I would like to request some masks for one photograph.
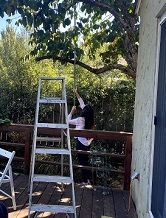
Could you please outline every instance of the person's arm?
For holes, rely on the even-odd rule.
[[[74,88],[73,91],[75,94],[79,102],[81,108],[82,110],[85,106],[85,104],[83,100],[80,96],[77,90],[77,88]]]
[[[70,112],[71,117],[75,112],[76,110],[76,106],[73,106]]]
[[[78,126],[79,125],[84,125],[82,124],[83,122],[83,121],[80,117],[73,119],[72,118],[73,113],[74,114],[76,110],[76,106],[73,106],[68,116],[68,123],[72,125]]]
[[[76,106],[73,106],[68,116],[68,120],[69,124],[76,125],[77,123],[74,118],[73,120],[72,118],[73,113],[74,114],[76,110]],[[74,120],[74,122],[72,121]]]

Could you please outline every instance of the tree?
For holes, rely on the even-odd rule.
[[[1,33],[0,46],[0,113],[2,114],[2,118],[8,118],[15,123],[20,123],[33,124],[34,122],[37,93],[38,79],[41,76],[54,77],[58,76],[65,77],[66,81],[66,86],[68,106],[68,110],[69,112],[74,102],[74,96],[72,91],[74,78],[72,65],[62,65],[54,63],[50,60],[44,60],[40,62],[36,62],[33,58],[25,60],[23,57],[29,52],[31,48],[28,43],[27,34],[18,34],[12,29],[8,27],[7,30]],[[135,86],[134,81],[123,74],[120,75],[116,70],[99,75],[92,74],[79,66],[76,69],[76,81],[80,94],[84,99],[86,104],[91,104],[94,109],[95,115],[95,124],[97,129],[124,131],[132,131],[133,111]],[[61,90],[59,84],[53,84],[51,81],[42,85],[42,93],[45,96],[57,96]],[[56,116],[56,120],[59,116],[59,107],[52,107],[54,108],[48,107],[41,107],[40,117],[44,122],[48,119],[52,118]],[[95,62],[96,66],[100,66],[100,58],[96,56]],[[83,62],[88,63],[88,57],[84,56]],[[78,110],[78,116],[81,111]],[[89,64],[93,64],[90,61]]]
[[[0,47],[0,114],[2,114],[3,118],[8,118],[16,123],[33,123],[35,112],[37,94],[38,78],[41,76],[48,76],[52,77],[57,75],[58,71],[50,60],[45,60],[37,64],[33,57],[29,60],[24,60],[24,57],[27,55],[31,48],[28,43],[28,39],[24,33],[18,34],[11,28],[8,27],[6,30],[1,32]],[[47,88],[51,91],[52,89]]]
[[[36,44],[32,54],[37,55],[37,60],[49,59],[58,60],[62,63],[68,62],[73,64],[75,63],[83,67],[93,73],[98,74],[115,69],[117,69],[133,78],[135,80],[136,76],[137,56],[138,28],[138,18],[135,13],[135,4],[133,0],[84,0],[80,1],[74,0],[67,0],[63,1],[47,0],[1,0],[0,5],[0,16],[3,17],[5,11],[9,16],[17,12],[22,16],[19,22],[28,28],[33,27],[32,42]],[[100,51],[101,46],[105,48],[103,52],[99,52],[103,64],[98,67],[90,66],[86,63],[82,62],[82,58],[86,52],[91,59],[95,59],[95,53]],[[123,58],[125,61],[123,64],[119,62],[119,58]],[[75,28],[73,28],[73,21],[74,17],[76,22]],[[74,61],[74,50],[76,53],[76,61]]]

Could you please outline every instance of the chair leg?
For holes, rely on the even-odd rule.
[[[12,169],[10,165],[9,172],[10,181],[11,193],[12,201],[13,205],[13,209],[16,210],[16,203],[15,196],[14,185],[13,180]]]

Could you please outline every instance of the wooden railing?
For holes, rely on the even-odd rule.
[[[105,131],[97,130],[80,130],[70,129],[70,133],[71,137],[78,136],[90,138],[93,138],[97,140],[102,140],[104,139],[116,141],[120,141],[124,142],[124,154],[120,154],[100,152],[97,153],[92,151],[87,152],[91,155],[97,155],[102,156],[113,157],[119,159],[124,159],[124,170],[116,170],[110,169],[111,172],[124,175],[124,186],[123,186],[125,190],[128,190],[130,185],[131,168],[132,148],[132,133],[120,132]],[[1,136],[0,141],[0,146],[3,147],[7,146],[20,148],[23,147],[24,149],[24,155],[23,157],[19,157],[15,156],[14,160],[16,161],[23,162],[24,168],[24,172],[25,174],[29,174],[30,164],[30,157],[32,140],[33,132],[33,125],[12,124],[14,125],[0,125],[0,132]],[[38,133],[42,134],[55,135],[60,135],[60,130],[58,129],[44,128],[40,128],[38,132]],[[19,136],[16,142],[9,141],[6,136],[7,135],[14,133],[15,132],[19,133]],[[94,167],[89,166],[87,167],[83,167],[93,171],[96,168]],[[80,151],[72,150],[73,153],[84,153],[86,152]],[[74,168],[81,168],[82,166],[77,165],[73,165]],[[55,162],[51,164],[61,164],[59,163],[55,163]]]

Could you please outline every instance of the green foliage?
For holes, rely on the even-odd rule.
[[[39,64],[35,62],[34,58],[28,60],[24,60],[24,57],[29,53],[30,47],[28,44],[28,40],[24,34],[20,35],[16,35],[13,29],[7,27],[7,30],[1,33],[0,48],[0,61],[1,65],[0,70],[0,113],[3,114],[3,117],[7,117],[16,123],[32,123],[34,118],[36,102],[38,80],[39,76],[56,76],[58,71],[54,71],[54,67],[52,62],[46,60]]]
[[[0,112],[3,116],[2,119],[9,118],[14,123],[34,124],[34,119],[35,115],[37,94],[38,79],[40,76],[55,77],[60,76],[66,78],[66,82],[68,106],[68,110],[70,110],[74,103],[74,97],[72,89],[73,89],[74,79],[76,77],[76,85],[80,94],[84,99],[86,104],[90,104],[94,107],[96,129],[124,131],[132,131],[133,112],[135,87],[132,80],[116,71],[110,73],[110,72],[97,76],[86,71],[80,67],[76,67],[75,77],[74,76],[74,69],[70,64],[65,65],[57,64],[59,63],[46,60],[36,63],[33,58],[27,59],[22,58],[27,55],[31,47],[28,43],[28,39],[24,34],[20,35],[16,34],[11,28],[6,28],[8,29],[1,34],[0,47]],[[47,96],[52,95],[59,94],[59,87],[51,84],[53,83],[46,83],[42,88],[42,93]],[[41,115],[40,119],[45,122],[49,117],[55,116],[52,114],[58,113],[58,109],[54,108],[54,113],[53,112],[53,107],[49,106],[46,108],[41,108]],[[96,67],[98,67],[101,63],[101,58],[97,52],[95,62],[89,61],[87,56],[84,57],[83,61]],[[80,114],[79,108],[76,115]],[[78,105],[77,100],[76,99],[77,107]]]
[[[119,73],[115,71],[114,73],[108,73],[101,76],[92,75],[92,74],[88,72],[83,72],[82,68],[78,68],[76,74],[77,81],[77,85],[79,92],[81,96],[84,100],[86,104],[90,104],[93,107],[95,115],[95,123],[96,129],[104,130],[117,131],[125,131],[132,132],[133,126],[134,105],[135,93],[135,85],[132,79],[122,75],[119,76]],[[67,95],[69,112],[74,103],[73,98],[74,98],[72,90],[72,83],[67,85]],[[78,102],[76,99],[77,112],[75,116],[77,117],[81,112],[78,106]]]
[[[26,1],[10,0],[8,1],[0,1],[0,16],[3,17],[5,11],[9,16],[17,12],[19,13],[21,17],[17,24],[21,24],[28,28],[33,28],[33,32],[30,39],[35,46],[31,54],[39,56],[37,57],[48,56],[54,58],[60,57],[63,63],[74,58],[74,49],[76,50],[77,56],[77,60],[80,60],[85,54],[84,47],[88,48],[88,57],[95,60],[96,51],[104,46],[107,48],[104,52],[100,53],[102,60],[102,66],[118,63],[120,57],[124,58],[130,70],[132,70],[132,74],[124,70],[124,73],[131,75],[135,78],[137,54],[138,28],[138,18],[135,13],[135,3],[131,0],[123,0],[85,1],[87,0],[79,1],[73,1],[69,0],[65,1],[45,0],[30,0]],[[75,16],[76,22],[76,28],[73,27],[73,20]],[[104,71],[109,71],[106,67]]]
[[[11,121],[7,118],[3,119],[0,119],[0,125],[5,124],[6,125],[11,123]]]

